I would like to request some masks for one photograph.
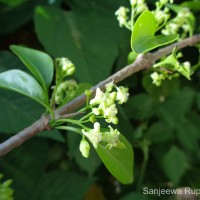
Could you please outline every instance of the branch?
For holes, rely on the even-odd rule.
[[[102,81],[92,88],[92,92],[94,93],[97,87],[104,89],[105,85],[106,84],[112,81],[116,84],[117,83],[123,80],[139,71],[149,68],[158,60],[164,56],[169,55],[172,51],[175,46],[178,50],[188,46],[192,46],[200,42],[200,33],[190,38],[187,38],[181,41],[168,46],[161,49],[153,53],[142,54],[138,56],[134,63],[126,66],[119,71],[114,74],[103,81]],[[6,154],[26,141],[38,133],[42,131],[50,129],[48,125],[49,121],[49,116],[43,116],[38,120],[31,125],[10,138],[0,144],[0,157]],[[62,115],[70,116],[70,114],[79,108],[84,104],[86,100],[86,96],[83,94],[73,100],[55,111],[55,117],[58,118],[64,116]]]

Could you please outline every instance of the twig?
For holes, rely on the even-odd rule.
[[[104,89],[105,85],[106,84],[112,81],[114,81],[114,83],[117,83],[123,80],[139,71],[149,68],[158,60],[162,57],[167,55],[171,53],[174,47],[178,48],[176,49],[181,49],[188,46],[192,46],[200,42],[200,34],[199,34],[189,38],[185,39],[181,41],[168,46],[161,49],[153,53],[148,53],[143,55],[139,55],[134,63],[131,64],[126,66],[119,71],[103,81],[96,85],[97,86],[92,87],[93,95],[97,87]],[[46,130],[50,128],[48,125],[49,121],[49,117],[42,117],[31,125],[10,138],[0,144],[0,156],[2,156],[6,154],[13,149],[17,147],[38,133],[42,131]],[[82,106],[85,102],[87,97],[83,94],[73,100],[55,111],[55,118],[59,118],[61,116],[66,115],[70,116],[70,113],[72,113]]]

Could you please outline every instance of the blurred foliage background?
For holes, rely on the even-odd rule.
[[[123,185],[113,178],[101,162],[94,150],[88,159],[83,158],[80,153],[78,147],[80,140],[79,136],[69,132],[50,131],[41,133],[7,155],[0,159],[0,173],[4,174],[4,179],[13,179],[14,200],[52,200],[56,199],[63,200],[69,199],[74,200],[84,199],[89,200],[115,199],[124,200],[136,199],[143,200],[161,198],[153,195],[143,195],[143,187],[154,188],[176,188],[185,186],[195,188],[200,188],[200,133],[200,73],[199,69],[192,77],[192,82],[182,77],[164,82],[161,87],[154,86],[150,77],[150,69],[136,74],[125,80],[122,84],[130,88],[130,99],[126,105],[119,108],[120,116],[119,129],[133,146],[135,153],[135,165],[134,169],[135,177],[134,183],[130,185]],[[128,61],[127,57],[130,50],[130,31],[119,27],[114,13],[121,5],[129,6],[128,0],[16,0],[0,0],[0,72],[14,68],[19,68],[26,70],[17,57],[10,53],[8,45],[15,44],[22,45],[44,51],[50,54],[53,58],[65,56],[72,60],[76,66],[76,81],[95,84],[124,67]],[[34,122],[44,111],[41,106],[27,98],[11,92],[0,90],[0,142],[4,140]],[[188,60],[199,68],[199,47],[189,47],[182,50],[184,62]],[[196,17],[196,33],[199,33],[200,13],[200,7],[191,7]],[[153,7],[155,0],[147,0],[148,4]],[[182,1],[175,1],[175,3],[182,3]],[[170,195],[167,199],[173,199]]]

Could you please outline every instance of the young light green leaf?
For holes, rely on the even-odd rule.
[[[98,146],[96,150],[101,159],[107,168],[111,173],[113,176],[117,178],[120,182],[124,184],[128,184],[133,182],[133,159],[134,155],[133,154],[133,150],[131,146],[124,136],[122,135],[120,135],[120,141],[124,143],[125,147],[126,148],[116,148],[114,147],[110,150],[106,148],[101,144],[98,144]]]
[[[47,108],[49,108],[48,103],[48,98],[46,94],[41,86],[33,77],[26,73],[20,70],[8,70],[8,71],[1,73],[0,74],[0,88],[2,88],[14,91],[24,95],[33,99],[41,104]]]
[[[53,67],[53,62],[50,56],[43,52],[36,50],[24,47],[13,45],[11,45],[10,48],[22,61],[25,65],[31,72],[34,76],[39,82],[42,86],[46,93],[48,93],[48,89],[52,81],[53,77],[54,68]]]
[[[131,41],[131,49],[137,53],[144,53],[153,49],[160,46],[168,44],[174,41],[178,38],[178,35],[176,34],[171,35],[167,36],[160,35],[156,36],[154,36],[156,31],[156,21],[154,15],[149,11],[144,11],[137,20],[135,24],[132,32]]]

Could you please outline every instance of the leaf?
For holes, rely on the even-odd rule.
[[[192,103],[193,105],[194,95],[194,91],[190,88],[185,88],[181,90],[175,95],[165,101],[160,103],[156,108],[156,112],[157,116],[165,121],[169,126],[173,127],[177,127],[178,123],[181,123],[185,121],[186,119],[186,113],[188,113],[191,109]]]
[[[34,76],[39,82],[42,86],[44,90],[48,93],[48,89],[52,81],[54,71],[53,62],[50,56],[47,54],[40,51],[24,47],[13,45],[11,45],[10,48],[22,61],[25,65],[31,72]]]
[[[37,186],[37,188],[34,192],[34,194],[31,199],[34,200],[56,200],[54,199],[63,200],[69,199],[72,200],[82,200],[89,187],[94,181],[93,179],[90,179],[81,175],[79,175],[69,171],[63,171],[65,172],[59,171],[55,171],[47,174],[43,176],[40,182]]]
[[[76,65],[76,76],[80,82],[88,82],[92,84],[95,84],[109,76],[114,62],[118,54],[118,42],[119,28],[113,12],[102,9],[93,9],[85,11],[86,10],[79,10],[67,12],[60,9],[49,7],[37,7],[35,14],[35,25],[37,34],[39,39],[49,53],[55,57],[59,57],[64,56],[69,58]]]
[[[115,148],[114,147],[110,150],[106,148],[101,144],[99,144],[96,150],[98,154],[107,168],[114,177],[124,184],[129,184],[133,182],[133,159],[134,155],[133,154],[133,150],[130,144],[129,143],[121,133],[120,137],[120,141],[123,142],[126,148],[123,149]]]
[[[168,44],[174,41],[178,38],[178,35],[176,34],[171,35],[167,36],[160,35],[156,36],[154,36],[156,32],[157,27],[156,22],[156,20],[153,14],[149,11],[144,11],[139,17],[136,22],[133,29],[131,39],[131,49],[137,53],[144,53],[153,49],[160,46]]]
[[[41,105],[34,101],[30,101],[28,97],[21,95],[17,93],[10,92],[9,90],[0,90],[0,111],[1,109],[0,116],[0,132],[10,134],[15,133],[21,130],[25,127],[31,124],[39,118],[45,110],[44,109]]]
[[[177,183],[181,180],[180,179],[186,170],[187,166],[187,160],[185,155],[181,150],[174,146],[173,146],[164,157],[163,159],[163,163],[162,167],[165,173],[169,179],[173,181],[174,184],[179,184]]]
[[[153,123],[148,129],[146,134],[146,138],[152,142],[153,143],[161,143],[172,140],[174,138],[173,129],[165,123],[161,121],[160,121]]]
[[[38,5],[43,5],[47,4],[47,0],[21,0],[22,3],[20,3],[20,0],[13,0],[12,6],[3,6],[3,7],[0,13],[0,25],[1,29],[0,30],[0,34],[5,34],[9,33],[13,31],[19,27],[26,23],[32,19],[35,8]],[[5,0],[3,0],[7,3],[9,1]],[[16,38],[18,37],[17,35]],[[30,43],[31,44],[32,40]]]
[[[9,70],[0,74],[0,88],[2,88],[14,91],[24,95],[30,98],[31,98],[41,104],[47,108],[49,108],[48,99],[44,91],[40,85],[33,77],[26,73],[20,70]]]
[[[8,154],[2,157],[1,156],[0,169],[1,173],[5,174],[6,177],[10,177],[13,181],[12,186],[14,190],[14,199],[25,200],[32,199],[35,189],[47,165],[48,161],[48,142],[43,139],[35,138],[33,138],[29,141],[28,141],[21,146],[12,151]]]
[[[198,127],[196,127],[193,121],[192,121],[189,120],[184,123],[179,123],[177,124],[177,128],[176,135],[178,140],[183,146],[184,147],[188,150],[194,153],[198,151],[199,145],[198,146],[199,132]]]
[[[139,119],[141,120],[149,118],[153,113],[154,102],[152,98],[148,95],[144,93],[140,93],[142,94],[135,95],[134,97],[130,98],[128,102],[124,105],[125,110],[128,116],[133,119]]]
[[[198,1],[185,1],[180,5],[183,7],[187,7],[192,10],[197,11],[199,11],[200,9],[200,2]]]

